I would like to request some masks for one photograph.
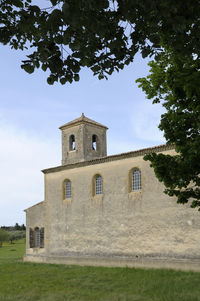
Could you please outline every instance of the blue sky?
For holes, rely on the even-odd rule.
[[[134,63],[119,73],[113,74],[108,81],[104,80],[99,81],[88,68],[81,71],[81,81],[63,86],[59,84],[49,86],[46,82],[47,73],[38,70],[33,74],[28,74],[20,68],[20,61],[26,57],[24,52],[11,50],[6,46],[0,46],[1,61],[0,76],[1,89],[0,102],[0,164],[1,168],[0,181],[0,225],[13,225],[17,222],[21,224],[25,222],[25,216],[24,209],[43,200],[44,192],[43,175],[39,170],[52,166],[60,165],[61,159],[61,135],[59,126],[80,116],[82,112],[88,117],[109,127],[107,134],[108,155],[123,152],[134,150],[164,143],[163,135],[157,128],[163,109],[160,105],[152,105],[150,100],[145,99],[145,95],[135,82],[137,78],[148,74],[147,62],[138,55]]]

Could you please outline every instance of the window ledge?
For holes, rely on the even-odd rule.
[[[100,195],[94,195],[92,198],[94,199],[92,200],[99,201],[103,200],[104,196],[103,194],[98,194]]]
[[[68,199],[63,199],[63,203],[66,204],[71,204],[72,202],[72,198],[66,198]]]
[[[45,252],[45,247],[39,248],[41,247],[34,247],[32,248],[28,248],[27,250],[27,254],[40,254]]]
[[[129,194],[141,194],[142,190],[136,190],[134,191],[130,191]]]
[[[139,191],[132,191],[128,193],[128,199],[136,200],[140,200],[142,197],[142,190],[137,190]]]

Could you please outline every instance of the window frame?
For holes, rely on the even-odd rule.
[[[140,168],[138,167],[134,167],[130,169],[128,175],[128,192],[131,193],[141,193],[143,185],[142,182],[142,173]],[[133,182],[133,176],[135,171],[137,171],[137,169],[140,173],[140,177],[139,184],[140,184],[138,188],[140,189],[134,189]]]
[[[30,226],[29,231],[29,248],[35,249],[44,248],[44,236],[45,234],[44,227],[40,227],[36,226],[35,228],[31,228]]]
[[[142,186],[141,171],[139,168],[134,168],[132,169],[131,178],[131,191],[134,192],[138,192],[142,190]]]
[[[99,173],[97,173],[93,176],[92,181],[92,196],[95,197],[102,197],[104,192],[104,183],[102,175]],[[99,178],[100,180],[101,178],[101,182],[97,182]],[[98,185],[100,186],[97,186]]]
[[[67,178],[67,180],[66,178],[63,182],[63,200],[68,200],[72,199],[72,182],[71,180]],[[67,187],[67,183],[70,183],[70,194],[71,195],[67,196],[67,189],[68,191]]]
[[[40,231],[39,227],[36,227],[34,230],[34,242],[35,248],[40,248]]]

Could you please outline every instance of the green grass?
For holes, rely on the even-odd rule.
[[[82,267],[78,266],[56,265],[28,263],[23,263],[22,259],[25,249],[24,241],[22,240],[12,244],[4,244],[0,251],[0,301],[5,301],[9,300],[14,301],[69,301],[73,300],[78,301],[156,301],[200,301],[200,273],[175,271],[162,269],[158,270],[148,269],[150,270],[127,268]]]

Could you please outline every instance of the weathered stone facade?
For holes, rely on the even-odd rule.
[[[26,210],[27,216],[27,243],[25,260],[29,261],[95,265],[142,266],[160,266],[196,269],[200,269],[200,216],[197,210],[191,209],[186,205],[177,205],[175,199],[163,194],[164,186],[158,181],[148,163],[142,159],[145,153],[154,152],[162,152],[166,154],[175,154],[173,147],[169,145],[164,145],[112,156],[106,156],[106,127],[91,120],[82,115],[82,117],[61,127],[62,133],[63,165],[44,170],[45,178],[45,201]],[[44,227],[44,247],[30,247],[30,229],[35,229]],[[133,192],[132,185],[132,172],[136,167],[141,173],[141,188]],[[102,180],[102,193],[95,194],[95,175],[100,175]],[[70,197],[65,197],[63,184],[67,178],[71,184]],[[74,151],[69,149],[70,135],[74,135],[76,143]],[[96,144],[96,151],[92,146],[93,135],[97,135]],[[70,155],[72,151],[76,155]]]

